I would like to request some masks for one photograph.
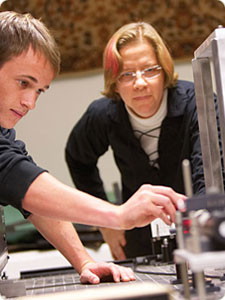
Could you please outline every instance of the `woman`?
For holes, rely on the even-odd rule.
[[[105,49],[104,56],[104,70],[105,88],[103,92],[104,97],[93,102],[72,130],[66,146],[66,160],[75,185],[80,189],[101,198],[107,199],[97,165],[98,158],[106,152],[109,146],[111,146],[116,163],[121,175],[122,197],[124,203],[143,183],[167,186],[180,193],[184,193],[184,187],[182,175],[182,159],[189,159],[192,171],[193,189],[195,194],[204,193],[205,188],[199,132],[195,99],[194,85],[190,82],[177,80],[177,75],[174,71],[174,65],[170,54],[162,39],[152,26],[143,22],[138,22],[123,26],[111,37]],[[152,254],[150,225],[145,227],[126,231],[117,231],[110,229],[100,228],[104,238],[109,245],[114,259],[119,259]]]

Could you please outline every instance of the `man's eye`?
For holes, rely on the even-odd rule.
[[[20,85],[23,87],[27,87],[28,86],[28,82],[23,80],[19,80]]]

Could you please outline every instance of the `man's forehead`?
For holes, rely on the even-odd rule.
[[[32,49],[27,50],[23,52],[19,55],[13,57],[2,66],[3,70],[1,71],[6,71],[10,69],[14,77],[18,77],[30,80],[34,83],[41,84],[45,89],[49,88],[50,82],[54,79],[55,75],[54,69],[44,54],[40,53],[40,51],[35,51]]]

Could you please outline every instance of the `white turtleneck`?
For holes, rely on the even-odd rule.
[[[127,112],[128,112],[130,121],[135,135],[140,141],[142,147],[148,156],[150,165],[158,167],[157,161],[158,157],[158,143],[160,132],[162,122],[165,117],[167,113],[167,96],[168,92],[167,88],[164,92],[162,101],[160,106],[156,114],[151,117],[147,118],[141,118],[136,115],[132,112],[130,108],[125,105]]]
[[[167,113],[167,98],[168,92],[167,88],[164,92],[162,101],[159,109],[156,114],[149,118],[145,119],[141,118],[136,115],[126,106],[127,112],[128,112],[130,121],[135,135],[140,141],[142,147],[148,156],[150,165],[159,168],[157,161],[158,157],[158,142],[161,128],[162,120],[166,117]],[[164,223],[161,219],[157,218],[151,224],[152,237],[162,236],[166,236],[170,235],[170,226]]]

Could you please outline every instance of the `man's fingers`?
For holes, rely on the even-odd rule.
[[[169,224],[175,221],[175,217],[176,209],[172,201],[167,196],[160,194],[154,193],[146,190],[141,193],[147,198],[145,199],[149,199],[149,207],[148,207],[151,214],[157,217],[159,217],[163,219],[168,225],[168,220],[169,220]],[[166,220],[165,218],[166,214],[170,216],[171,221],[167,218]],[[163,211],[163,215],[162,213]]]
[[[132,269],[126,267],[118,266],[112,263],[111,270],[113,277],[114,281],[117,282],[123,281],[126,282],[135,280],[135,277],[133,272]]]
[[[152,209],[152,214],[157,218],[159,218],[163,220],[167,225],[171,225],[171,222],[172,224],[170,217],[162,210],[164,209],[156,206],[155,205]]]
[[[173,222],[175,221],[175,217],[176,211],[175,207],[171,201],[170,200],[170,199],[164,196],[160,196],[160,197],[154,199],[153,202],[155,205],[162,208],[161,211],[162,211],[169,216],[170,216],[171,221]]]
[[[177,209],[178,204],[178,200],[180,200],[180,199],[184,201],[187,197],[185,195],[178,193],[175,192],[172,188],[164,186],[160,186],[148,185],[150,186],[145,185],[145,188],[147,188],[151,190],[153,192],[157,194],[163,195],[170,198],[170,199],[174,204],[176,207]]]
[[[80,282],[83,283],[87,283],[96,284],[100,283],[100,279],[97,275],[93,273],[88,269],[87,269],[83,271],[80,276]]]
[[[157,217],[161,218],[166,224],[170,224],[175,221],[176,210],[177,210],[179,205],[181,208],[180,202],[186,200],[186,196],[175,192],[172,188],[163,186],[155,186],[148,184],[142,185],[130,199],[119,207],[120,211],[121,221],[120,227],[124,229],[131,229],[135,227],[141,227],[147,225],[152,220]],[[129,211],[131,213],[126,213]]]
[[[121,268],[120,271],[121,281],[127,282],[128,281],[132,281],[136,280],[135,276],[132,269],[130,268],[119,267]]]
[[[87,283],[98,284],[100,281],[100,279],[112,278],[115,282],[126,281],[131,281],[135,280],[135,276],[134,273],[131,268],[124,267],[117,265],[113,263],[107,263],[103,262],[101,263],[97,263],[89,264],[86,269],[81,272],[80,279],[81,283]]]

